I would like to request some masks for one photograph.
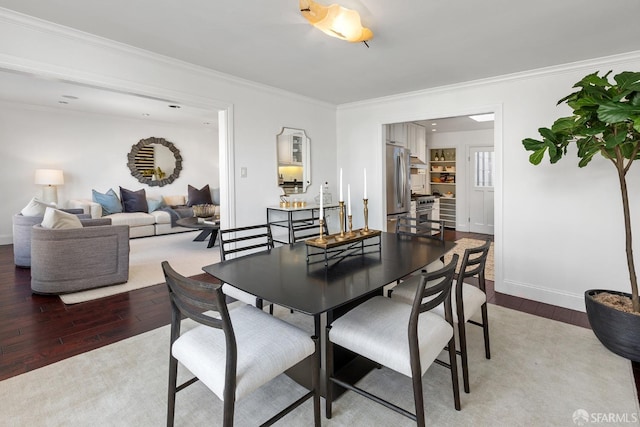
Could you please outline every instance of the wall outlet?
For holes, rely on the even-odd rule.
[[[241,167],[241,171],[240,169],[241,174],[241,178],[246,178],[247,176],[247,167]]]

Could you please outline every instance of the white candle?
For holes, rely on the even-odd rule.
[[[342,187],[343,182],[342,177],[343,179],[343,173],[342,168],[340,168],[339,185],[339,201],[343,202],[344,200],[343,195],[343,191]]]
[[[323,187],[321,183],[320,188],[320,201],[319,199],[320,206],[319,215],[319,219],[323,220]]]
[[[364,168],[364,186],[363,199],[367,199],[367,183],[366,168]]]
[[[350,184],[348,184],[347,189],[348,190],[347,193],[347,214],[349,215],[353,214],[351,212],[351,205],[350,188]]]

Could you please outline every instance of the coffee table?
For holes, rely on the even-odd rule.
[[[208,236],[209,238],[207,248],[212,248],[215,244],[220,226],[219,220],[206,220],[203,222],[199,222],[200,218],[194,217],[190,217],[186,218],[177,219],[176,224],[183,227],[201,230],[200,234],[192,241],[204,241]]]

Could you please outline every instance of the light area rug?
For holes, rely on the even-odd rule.
[[[449,370],[438,365],[430,366],[423,379],[427,426],[572,426],[574,413],[582,409],[588,414],[612,414],[632,420],[639,410],[629,362],[607,351],[589,330],[489,304],[492,360],[485,360],[481,328],[469,326],[471,394],[461,393],[462,411],[454,411]],[[0,396],[3,422],[17,426],[158,426],[166,424],[169,328],[166,326],[1,382]],[[301,394],[302,388],[285,376],[280,376],[236,404],[235,426],[257,426]],[[413,421],[348,391],[335,402],[332,420],[324,419],[324,400],[322,400],[323,426],[413,426]],[[221,425],[222,403],[199,382],[177,394],[176,426]],[[375,392],[409,410],[413,408],[410,378],[383,367],[368,374],[359,384],[364,388]],[[287,426],[312,426],[312,407],[310,400],[276,424]],[[313,323],[309,317],[277,308],[275,314],[310,331]],[[189,376],[182,367],[179,371],[182,380]]]
[[[167,260],[177,272],[186,276],[190,276],[203,273],[202,266],[219,262],[220,258],[219,247],[207,248],[208,240],[194,243],[193,239],[199,234],[195,232],[181,233],[130,239],[129,274],[129,279],[126,283],[61,295],[61,300],[66,304],[74,304],[105,297],[154,285],[165,282],[160,262]]]
[[[476,247],[483,245],[486,241],[467,238],[463,238],[456,241],[456,245],[450,252],[445,255],[445,263],[449,262],[453,256],[453,254],[458,254],[460,258],[458,263],[462,262],[462,258],[464,255],[465,249]],[[492,241],[489,251],[485,267],[485,279],[495,281],[494,268],[494,244]]]

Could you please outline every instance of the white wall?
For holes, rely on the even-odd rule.
[[[277,204],[281,193],[277,185],[276,136],[283,127],[304,128],[311,141],[311,180],[315,187],[325,181],[336,182],[336,107],[331,105],[229,76],[51,24],[39,22],[5,10],[0,10],[0,68],[31,73],[49,78],[57,78],[98,87],[175,101],[184,105],[225,111],[226,117],[219,125],[229,140],[222,142],[220,169],[221,175],[221,203],[228,205],[229,217],[223,219],[223,225],[244,225],[266,221],[266,206]],[[21,180],[2,171],[3,185],[22,186],[29,194],[33,192],[32,169],[30,164],[28,169],[20,172]],[[121,164],[122,149],[104,148],[103,156],[108,166]],[[86,172],[77,179],[82,182],[91,181],[85,188],[101,184],[96,182],[95,172]],[[240,178],[240,172],[243,167],[247,167],[247,178]],[[100,183],[114,185],[113,175]],[[28,157],[37,154],[26,150],[22,155]],[[306,195],[310,200],[315,195],[315,191]],[[126,170],[121,179],[128,179]],[[0,221],[6,221],[6,212]],[[73,157],[73,149],[67,155]],[[2,232],[6,237],[6,226]]]
[[[219,188],[218,134],[216,126],[182,127],[150,121],[68,111],[62,108],[48,108],[0,102],[0,155],[4,162],[2,170],[5,202],[0,207],[0,243],[11,243],[11,216],[25,206],[32,196],[41,196],[41,186],[34,185],[34,170],[41,168],[63,169],[65,181],[64,185],[58,187],[59,206],[65,206],[67,200],[76,198],[91,199],[91,189],[105,193],[111,187],[119,194],[119,186],[133,190],[145,188],[147,195],[186,195],[188,183],[199,188],[207,184],[212,188]],[[127,163],[127,155],[138,140],[149,137],[160,137],[174,143],[183,158],[183,168],[178,179],[171,184],[161,187],[152,187],[139,183],[130,173]]]
[[[565,107],[556,107],[556,101],[571,92],[573,84],[587,74],[597,70],[640,70],[640,53],[633,53],[569,66],[442,88],[341,106],[338,112],[338,158],[351,160],[348,176],[352,181],[365,166],[373,179],[368,183],[370,190],[370,223],[375,228],[382,228],[384,216],[383,143],[381,124],[496,111],[495,146],[498,166],[496,192],[496,291],[584,311],[583,292],[590,288],[629,289],[629,279],[625,261],[623,220],[617,178],[612,166],[597,157],[587,169],[578,168],[574,149],[560,164],[531,166],[521,141],[527,137],[537,137],[538,127],[551,125],[555,119],[571,112]],[[640,177],[640,165],[630,172],[632,210],[635,214],[634,232],[640,233],[640,188],[636,185]],[[636,242],[636,253],[640,253],[640,248]]]

